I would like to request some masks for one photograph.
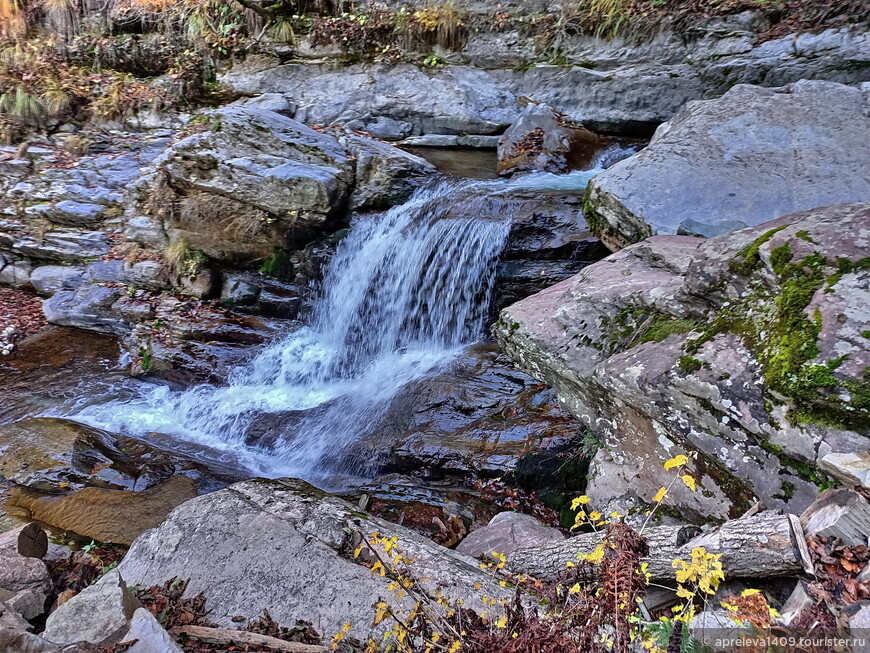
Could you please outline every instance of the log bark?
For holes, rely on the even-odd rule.
[[[287,653],[327,653],[328,649],[323,646],[291,642],[260,634],[237,630],[196,626],[185,626],[171,629],[171,633],[175,636],[183,635],[188,638],[197,640],[207,643],[226,645],[234,644],[239,645],[249,644],[269,647],[273,649]]]
[[[674,580],[673,559],[689,560],[694,547],[703,547],[710,553],[720,553],[726,579],[737,578],[763,578],[800,575],[804,568],[798,545],[798,538],[802,538],[802,533],[795,533],[788,516],[769,511],[743,519],[733,520],[699,534],[686,541],[686,527],[674,526],[649,527],[644,533],[649,545],[650,555],[645,560],[652,580],[657,582]],[[563,541],[532,548],[516,551],[507,557],[507,569],[516,574],[526,574],[542,580],[551,580],[566,568],[566,562],[576,561],[578,554],[589,554],[602,540],[602,535],[593,533],[575,535]]]

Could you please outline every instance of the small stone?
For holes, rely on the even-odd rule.
[[[859,485],[866,488],[870,488],[870,452],[866,451],[861,452],[839,453],[830,453],[822,457],[819,462],[819,467],[847,485]]]
[[[455,550],[475,558],[492,555],[493,551],[505,555],[520,549],[536,547],[555,541],[564,540],[564,536],[559,530],[545,525],[533,517],[515,512],[503,512],[496,515],[485,527],[475,530],[459,543]]]
[[[41,559],[45,556],[48,550],[48,540],[47,535],[43,529],[38,526],[34,521],[10,531],[0,534],[0,547],[17,551],[21,556]]]

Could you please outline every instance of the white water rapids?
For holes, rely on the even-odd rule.
[[[156,431],[227,453],[256,473],[269,476],[292,475],[321,482],[342,474],[366,474],[375,461],[349,455],[349,449],[364,436],[373,432],[397,393],[410,382],[444,370],[463,348],[481,338],[499,256],[511,228],[511,215],[491,215],[483,204],[491,194],[513,189],[568,189],[580,192],[598,169],[566,175],[532,174],[514,181],[441,181],[436,187],[417,191],[409,201],[380,215],[357,218],[330,262],[322,290],[309,324],[264,349],[252,361],[232,370],[227,386],[201,385],[182,391],[144,383],[136,398],[89,405],[72,418],[115,432],[141,435]],[[265,419],[273,436],[252,441],[250,434]]]

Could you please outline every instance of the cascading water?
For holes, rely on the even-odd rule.
[[[251,362],[232,370],[227,387],[203,385],[180,392],[150,385],[138,398],[87,407],[74,418],[110,430],[138,434],[161,431],[231,454],[257,474],[294,475],[329,484],[339,474],[365,473],[374,461],[349,454],[351,447],[365,435],[374,431],[396,394],[410,382],[444,369],[458,352],[481,337],[497,261],[510,229],[511,215],[494,215],[485,205],[492,196],[515,188],[582,188],[599,169],[568,175],[536,174],[513,181],[441,182],[435,188],[417,191],[409,201],[377,217],[357,218],[331,261],[320,300],[309,324],[259,353]]]

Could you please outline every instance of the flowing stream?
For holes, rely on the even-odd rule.
[[[233,370],[225,387],[202,385],[178,392],[163,386],[143,386],[136,398],[89,405],[73,418],[113,431],[142,435],[151,432],[167,433],[231,455],[256,473],[270,476],[293,475],[320,482],[343,475],[367,474],[375,461],[350,454],[350,447],[365,435],[373,432],[396,394],[408,383],[443,370],[464,347],[481,339],[497,262],[511,227],[510,211],[495,216],[486,206],[488,196],[513,189],[559,188],[581,190],[598,169],[566,175],[534,174],[512,181],[440,181],[435,187],[417,191],[409,201],[378,216],[357,218],[329,265],[321,296],[307,325],[261,351],[252,361]],[[252,438],[251,433],[265,421],[272,436]]]

